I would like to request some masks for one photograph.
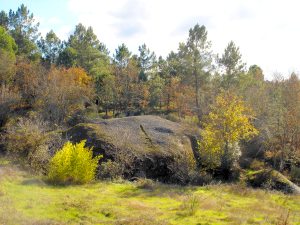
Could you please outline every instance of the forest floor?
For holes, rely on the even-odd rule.
[[[234,184],[218,184],[201,187],[191,186],[184,187],[180,186],[155,183],[148,180],[143,180],[136,182],[120,181],[116,182],[108,181],[96,181],[92,184],[65,186],[53,186],[46,183],[42,177],[33,175],[21,169],[4,159],[0,159],[0,225],[34,224],[38,225],[53,224],[137,224],[229,224],[300,224],[300,196],[288,195],[277,192],[248,188],[242,185]]]

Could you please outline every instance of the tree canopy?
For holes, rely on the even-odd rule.
[[[186,40],[178,44],[178,49],[170,52],[164,57],[157,55],[144,43],[137,43],[137,49],[130,49],[126,43],[121,43],[110,53],[102,39],[101,33],[97,36],[92,27],[78,23],[67,39],[62,41],[53,29],[41,36],[36,18],[23,3],[16,11],[0,11],[0,137],[2,131],[19,117],[28,117],[33,115],[49,125],[49,130],[59,127],[65,128],[90,119],[121,117],[147,114],[158,115],[183,124],[189,132],[196,130],[199,137],[199,169],[229,171],[237,162],[240,154],[251,155],[253,161],[257,160],[281,171],[290,171],[300,165],[300,81],[298,73],[284,74],[277,74],[273,80],[265,80],[265,75],[260,65],[246,65],[237,43],[230,41],[220,56],[213,52],[208,30],[204,25],[196,24],[187,31]]]
[[[203,127],[202,135],[203,139],[200,143],[202,153],[203,152],[207,152],[203,156],[203,160],[207,163],[209,167],[215,167],[220,166],[226,169],[231,168],[231,164],[237,159],[240,153],[238,146],[239,142],[250,138],[258,134],[257,130],[251,123],[251,119],[253,116],[251,109],[245,106],[242,100],[234,94],[229,92],[223,92],[217,96],[215,102],[211,107],[211,111],[208,115]]]

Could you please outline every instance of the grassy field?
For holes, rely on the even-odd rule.
[[[35,224],[39,225],[48,224],[173,224],[294,224],[300,224],[300,197],[285,195],[281,193],[250,189],[236,185],[213,185],[202,187],[185,187],[157,184],[146,181],[142,181],[135,183],[125,182],[96,182],[92,184],[80,186],[52,186],[45,183],[41,177],[36,177],[13,166],[5,160],[0,160],[0,224],[6,225],[13,224]]]

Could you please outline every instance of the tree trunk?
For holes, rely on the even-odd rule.
[[[222,156],[221,163],[221,169],[224,176],[224,179],[227,180],[229,179],[230,173],[230,169],[231,165],[229,157],[229,144],[227,140],[225,143],[225,145],[224,152]]]
[[[201,114],[200,106],[199,97],[199,91],[200,87],[199,86],[199,77],[198,77],[196,68],[194,68],[195,85],[195,93],[196,107],[196,111],[198,119],[198,123],[200,123],[202,115],[201,117]]]

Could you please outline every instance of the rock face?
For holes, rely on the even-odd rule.
[[[286,193],[290,193],[300,195],[300,187],[299,187],[295,184],[289,180],[282,174],[277,171],[269,169],[262,169],[264,170],[257,171],[248,175],[248,179],[247,180],[248,184],[254,187],[260,187],[277,190],[282,191]]]
[[[86,138],[88,146],[93,146],[94,154],[104,154],[104,161],[109,159],[123,163],[126,168],[123,175],[127,178],[138,177],[145,177],[155,179],[166,182],[185,182],[188,177],[188,172],[195,167],[195,158],[190,137],[186,133],[184,128],[178,123],[172,122],[157,116],[138,116],[134,117],[130,117],[98,121],[93,121],[89,123],[81,123],[68,130],[65,134],[72,142],[78,142]]]

